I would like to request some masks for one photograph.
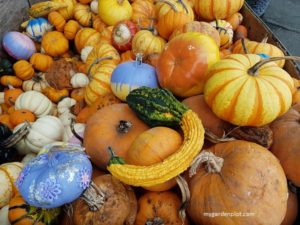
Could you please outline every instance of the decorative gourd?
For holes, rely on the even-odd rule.
[[[64,27],[66,23],[66,21],[62,15],[58,12],[57,11],[53,11],[48,14],[48,19],[50,23],[54,26],[57,31],[62,32],[64,31]]]
[[[292,101],[292,92],[294,88],[293,81],[289,74],[268,59],[262,60],[261,56],[249,54],[245,55],[236,54],[232,54],[221,60],[212,67],[207,75],[207,79],[204,90],[204,96],[207,103],[212,110],[218,117],[235,125],[242,126],[262,126],[271,122],[284,113],[290,108]]]
[[[87,76],[85,74],[81,73],[77,73],[73,75],[71,79],[71,83],[73,88],[78,88],[87,86],[89,84],[89,80]]]
[[[65,113],[70,111],[71,107],[72,107],[76,104],[76,100],[75,100],[71,98],[67,97],[58,102],[57,107],[58,113],[61,114]]]
[[[51,114],[53,111],[53,105],[51,101],[44,95],[41,93],[37,91],[27,91],[19,96],[16,101],[15,104],[15,108],[18,109],[26,109],[32,112],[38,117],[43,117],[43,116]]]
[[[101,33],[101,43],[106,43],[112,45],[112,33],[114,26],[107,26],[109,27],[105,27]]]
[[[16,194],[17,190],[14,184],[22,169],[23,166],[24,165],[18,162],[11,162],[13,163],[8,163],[0,165],[0,184],[1,182],[0,191],[0,208],[8,204],[9,200]]]
[[[197,15],[201,18],[205,20],[211,21],[217,19],[224,19],[229,17],[240,10],[244,4],[244,0],[228,0],[224,6],[224,1],[206,0],[195,0],[194,9]]]
[[[291,191],[289,191],[289,193],[287,205],[287,211],[284,219],[280,225],[291,225],[295,224],[297,218],[298,210],[298,203],[297,194],[296,194]]]
[[[117,97],[123,101],[126,101],[126,98],[130,91],[131,91],[142,86],[146,86],[149,87],[154,88],[158,87],[158,83],[155,68],[149,65],[142,62],[141,56],[137,56],[136,61],[128,62],[123,63],[118,65],[113,72],[111,78],[111,88],[113,92]]]
[[[157,66],[157,73],[160,86],[168,89],[174,94],[181,97],[187,97],[199,94],[203,92],[204,84],[207,72],[212,65],[219,61],[220,58],[219,53],[219,49],[214,40],[208,36],[193,32],[187,32],[179,35],[170,41],[165,49],[161,54]]]
[[[10,200],[9,204],[9,208],[8,217],[11,224],[17,224],[36,225],[34,224],[43,225],[49,225],[57,222],[58,217],[60,213],[60,208],[49,209],[45,209],[37,208],[26,203],[22,197],[18,193],[14,198]]]
[[[43,35],[48,31],[52,29],[52,27],[48,20],[42,17],[38,18],[34,18],[30,20],[29,21],[26,27],[26,32],[29,37],[36,41],[40,42],[42,38]]]
[[[0,81],[1,84],[5,86],[9,86],[10,85],[14,87],[21,87],[23,82],[21,79],[15,76],[9,75],[3,75],[5,76],[1,76]]]
[[[81,59],[84,63],[85,63],[89,54],[93,49],[93,46],[88,46],[84,47],[81,51],[81,55],[80,53]]]
[[[162,0],[164,1],[159,1],[156,5],[156,12],[158,20],[157,27],[158,32],[163,39],[168,39],[169,37],[176,28],[180,28],[181,27],[185,24],[194,20],[194,13],[192,7],[184,0]]]
[[[75,39],[75,45],[78,52],[79,54],[83,48],[87,46],[93,46],[93,47],[99,44],[101,36],[99,32],[98,33],[95,29],[89,28],[83,28],[77,32]]]
[[[155,8],[153,3],[149,1],[140,0],[136,0],[131,4],[133,12],[132,15],[131,20],[135,23],[140,27],[148,27],[153,26],[154,21],[156,18],[155,12]]]
[[[80,26],[78,22],[74,20],[69,20],[64,27],[64,36],[69,40],[74,40],[77,33],[80,29]]]
[[[191,32],[198,32],[202,34],[205,34],[209,36],[214,39],[218,47],[219,45],[220,47],[220,36],[218,31],[210,24],[206,22],[193,21],[188,23],[187,23],[181,27],[174,30],[169,39],[170,40],[182,33]]]
[[[43,36],[42,41],[42,48],[45,50],[46,54],[47,54],[53,57],[57,57],[63,54],[68,51],[69,47],[69,43],[68,41],[61,32],[55,31],[50,31]]]
[[[145,55],[146,56],[150,54],[159,53],[161,53],[163,50],[166,43],[166,41],[162,38],[156,35],[156,34],[157,33],[146,30],[139,30],[135,35],[132,41],[132,50],[134,54],[141,53]]]
[[[45,75],[36,75],[30,80],[24,81],[22,85],[22,89],[26,92],[27,91],[33,91],[42,92],[42,90],[48,86],[48,84],[45,79],[44,76]]]
[[[35,120],[36,119],[34,114],[28,110],[24,109],[19,109],[21,110],[15,110],[10,116],[10,121],[11,123],[14,127],[26,121],[29,122],[34,122]]]
[[[220,49],[224,49],[228,48],[232,45],[233,41],[233,36],[234,34],[233,29],[230,23],[224,20],[216,20],[210,23],[219,33],[220,37]]]
[[[98,111],[88,120],[84,136],[84,146],[88,155],[90,156],[93,163],[103,169],[105,169],[108,164],[109,158],[110,158],[107,149],[110,146],[115,150],[117,154],[124,157],[135,138],[145,130],[150,128],[140,120],[137,117],[127,104],[121,103],[123,104],[115,104],[107,106]]]
[[[181,199],[174,193],[170,191],[165,191],[163,192],[147,192],[142,195],[138,200],[138,210],[136,218],[135,225],[156,224],[165,224],[184,225],[188,225],[189,223],[186,218],[183,222],[178,213],[181,207]]]
[[[17,98],[24,92],[22,90],[18,88],[14,88],[10,87],[10,88],[4,91],[4,97],[5,103],[9,106],[14,106]]]
[[[124,20],[126,21],[121,21],[116,24],[113,29],[112,34],[112,43],[115,48],[120,51],[123,52],[131,49],[131,46],[132,40],[137,31],[137,27],[134,23],[129,20]]]
[[[24,60],[20,60],[15,63],[14,62],[13,68],[16,75],[18,77],[23,80],[28,80],[32,78],[35,72],[33,67],[28,61]]]
[[[75,120],[76,116],[69,111],[67,112],[62,114],[58,116],[58,117],[62,123],[64,127],[64,129],[69,127],[70,126],[71,126],[73,120]]]
[[[227,20],[226,21],[230,23],[234,31],[238,28],[238,27],[243,21],[243,15],[241,13],[237,12],[235,13],[229,17],[225,19]]]
[[[93,18],[93,28],[97,31],[101,33],[107,26],[101,19],[98,15],[94,15]],[[99,0],[96,0],[92,2],[97,2],[98,5],[98,1]],[[98,12],[98,6],[97,7],[97,14]],[[92,10],[93,12],[93,9]]]
[[[44,54],[39,53],[35,53],[31,56],[30,60],[30,64],[32,64],[35,69],[42,72],[46,72],[50,67],[52,65],[53,61],[52,57],[49,56]]]
[[[107,168],[111,174],[123,182],[135,186],[143,186],[148,187],[163,183],[177,176],[188,168],[196,155],[198,154],[202,147],[204,140],[204,129],[201,122],[196,114],[178,101],[171,93],[171,92],[165,89],[143,87],[131,91],[126,100],[129,105],[142,120],[151,126],[180,126],[183,132],[184,138],[183,143],[180,147],[177,152],[166,158],[163,162],[148,166],[138,166],[125,164],[113,155]]]
[[[102,0],[98,2],[98,14],[103,22],[105,22],[107,25],[112,26],[119,22],[120,21],[124,20],[128,20],[131,18],[132,14],[132,8],[128,0]]]
[[[25,166],[18,178],[16,182],[17,187],[26,202],[33,206],[49,209],[62,206],[63,204],[70,203],[79,197],[90,184],[92,172],[92,166],[87,156],[79,146],[61,143],[62,144],[51,144],[43,148],[49,151],[39,155]],[[62,170],[61,168],[68,168]]]
[[[252,142],[240,141],[229,142],[217,144],[210,148],[201,152],[196,158],[189,171],[190,176],[189,187],[191,196],[187,211],[194,224],[224,224],[228,225],[243,224],[280,224],[284,217],[287,207],[287,196],[288,194],[286,178],[283,170],[275,156],[267,149]],[[209,215],[215,215],[216,212],[235,212],[250,213],[245,216],[236,217],[232,221],[232,217],[206,216]],[[241,179],[241,177],[252,178],[250,179]],[[216,192],[223,194],[216,196]]]
[[[91,11],[95,14],[98,14],[98,0],[92,0],[90,4]]]
[[[13,66],[11,62],[7,59],[0,57],[0,75],[9,74],[13,74],[13,70],[12,66]]]
[[[66,5],[68,6],[62,9],[59,9],[58,12],[66,19],[64,20],[68,20],[72,18],[74,14],[74,8],[77,2],[76,0],[53,0],[53,2],[56,2],[68,4]]]
[[[69,91],[67,89],[63,89],[59,90],[49,86],[45,88],[42,91],[43,94],[47,97],[53,102],[56,103],[60,101],[62,99],[69,96]]]
[[[92,27],[93,23],[92,19],[92,15],[93,15],[89,6],[87,5],[85,5],[78,3],[75,5],[74,12],[74,16],[75,18],[82,26],[87,27]]]
[[[18,60],[22,59],[26,60],[30,58],[32,54],[36,52],[36,48],[33,41],[27,36],[26,35],[19,32],[13,31],[4,34],[2,42],[3,47],[8,54],[12,57]]]

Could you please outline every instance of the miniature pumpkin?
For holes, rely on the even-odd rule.
[[[23,80],[28,80],[32,78],[35,72],[32,66],[28,61],[24,60],[18,60],[13,66],[14,71],[17,77]]]
[[[58,12],[57,11],[53,11],[48,14],[48,19],[50,23],[54,26],[57,31],[62,32],[64,31],[64,27],[66,23],[66,21],[62,15]]]
[[[43,36],[42,41],[42,48],[45,50],[46,54],[47,54],[53,57],[57,57],[63,54],[68,51],[69,47],[69,43],[68,41],[61,32],[55,31],[50,31]]]
[[[101,36],[99,32],[98,33],[95,29],[89,28],[83,28],[77,32],[75,39],[75,45],[78,52],[79,54],[83,48],[87,46],[93,46],[93,47],[99,44]]]
[[[79,88],[87,86],[89,84],[89,80],[87,76],[88,75],[86,75],[82,73],[77,73],[72,76],[71,81],[70,81],[73,88]]]
[[[89,6],[87,5],[85,5],[78,3],[75,5],[74,12],[74,16],[77,21],[83,26],[88,27],[92,27],[93,23],[92,18],[93,15]]]
[[[121,59],[121,63],[129,61],[134,61],[134,57],[132,52],[133,51],[129,50],[125,52],[124,52],[120,55]]]
[[[45,79],[44,75],[36,75],[30,80],[24,81],[22,85],[22,89],[26,92],[27,91],[31,91],[31,90],[35,91],[42,92],[42,90],[48,86],[48,84],[46,80]]]
[[[63,89],[59,90],[49,86],[45,88],[42,91],[43,94],[49,98],[52,102],[56,103],[60,101],[62,99],[69,96],[69,91],[67,89]]]
[[[284,217],[287,207],[287,196],[288,194],[286,178],[283,170],[275,156],[267,149],[252,142],[240,141],[229,142],[217,144],[206,150],[203,150],[195,159],[189,171],[190,176],[189,187],[191,196],[187,211],[194,224],[224,224],[228,225],[243,224],[280,224]],[[216,212],[242,212],[249,216],[243,216],[233,217],[219,216],[208,216],[215,215]],[[223,194],[221,195],[216,195],[216,191]],[[241,180],[241,176],[247,178]]]
[[[5,103],[9,106],[14,106],[17,99],[23,92],[21,89],[17,88],[9,88],[8,90],[4,91],[4,95]]]
[[[35,120],[36,119],[34,114],[28,110],[24,109],[19,109],[21,110],[16,110],[11,114],[10,115],[10,121],[11,123],[14,127],[21,123],[26,122],[24,121],[30,122],[34,122]]]
[[[103,22],[105,22],[107,25],[112,26],[119,22],[120,21],[124,20],[128,20],[131,18],[132,14],[132,8],[128,0],[102,0],[98,2],[98,14]]]
[[[69,40],[74,40],[77,33],[80,29],[80,26],[78,22],[74,20],[69,20],[64,27],[64,36]]]
[[[216,20],[210,23],[219,33],[220,37],[220,49],[225,49],[230,47],[230,46],[233,42],[233,33],[234,35],[233,29],[230,23],[224,20]]]
[[[41,72],[45,72],[49,69],[53,62],[53,61],[52,57],[49,56],[44,54],[38,53],[36,53],[32,55],[30,59],[30,64],[32,64],[35,69],[41,71]]]
[[[210,21],[217,19],[224,19],[229,17],[240,10],[244,4],[244,0],[228,0],[224,6],[224,1],[206,0],[195,0],[194,9],[197,15],[202,19]]]
[[[98,0],[92,0],[90,4],[91,11],[95,14],[98,14]]]
[[[105,169],[108,163],[110,157],[107,149],[110,145],[119,156],[125,156],[130,146],[136,137],[144,131],[148,129],[148,126],[138,119],[134,112],[129,108],[127,104],[114,104],[105,107],[100,110],[93,115],[87,122],[87,126],[85,131],[84,140],[84,146],[88,155],[90,155],[91,159],[94,163],[96,165],[103,169]]]
[[[1,77],[0,80],[1,84],[5,86],[9,86],[10,85],[14,87],[21,87],[23,82],[21,79],[15,76],[9,75],[5,75]]]
[[[76,0],[52,0],[55,2],[63,3],[67,4],[67,7],[60,9],[57,11],[65,18],[63,19],[68,20],[72,18],[74,14],[74,8],[77,2]]]
[[[183,97],[187,97],[202,93],[203,91],[206,74],[209,68],[219,60],[219,49],[214,40],[206,35],[194,32],[187,32],[179,35],[170,41],[165,49],[161,54],[157,66],[157,73],[160,86],[168,89],[177,96]]]
[[[18,162],[11,162],[13,163],[8,163],[0,165],[0,181],[1,185],[0,192],[0,208],[8,204],[9,200],[16,194],[17,190],[14,184],[18,177],[24,165]]]
[[[259,66],[255,65],[263,59],[260,56],[251,54],[244,55],[236,54],[232,54],[221,60],[210,68],[204,90],[204,96],[207,103],[212,110],[218,117],[235,125],[242,126],[262,126],[271,122],[284,113],[290,108],[292,101],[292,92],[294,88],[294,84],[292,79],[288,73],[267,59],[263,63],[270,62],[265,65],[261,63]]]
[[[44,34],[48,31],[52,29],[52,27],[48,20],[42,17],[38,17],[40,18],[34,18],[30,19],[26,27],[26,32],[29,37],[36,41],[40,42]]]
[[[170,191],[166,191],[164,192],[147,192],[141,196],[138,200],[138,210],[136,218],[135,225],[156,224],[165,224],[184,225],[188,225],[189,223],[186,218],[183,222],[179,215],[179,210],[181,206],[181,199],[174,193]]]
[[[26,109],[32,112],[38,117],[43,117],[43,116],[51,114],[53,111],[53,105],[52,103],[46,96],[39,92],[35,91],[27,91],[19,96],[16,101],[15,104],[15,108],[18,109]]]
[[[237,12],[235,13],[229,17],[225,19],[227,20],[226,21],[230,23],[234,31],[238,28],[238,27],[243,21],[243,15],[241,13]]]
[[[140,0],[136,0],[131,4],[133,12],[132,15],[131,20],[135,23],[140,27],[148,27],[153,26],[154,21],[156,18],[155,12],[155,8],[153,3],[149,1]]]
[[[101,33],[107,26],[101,19],[98,15],[94,15],[93,18],[93,28],[97,31]],[[97,8],[97,13],[98,11],[98,6]],[[97,2],[98,5],[98,0],[96,0]]]
[[[113,45],[112,44],[112,33],[114,26],[107,26],[109,27],[105,27],[101,33],[101,43],[105,43]]]

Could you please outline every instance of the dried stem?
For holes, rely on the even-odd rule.
[[[100,209],[103,205],[105,201],[105,195],[97,186],[94,182],[91,182],[90,186],[88,187],[82,195],[81,198],[88,204],[90,211],[92,211],[94,212]]]
[[[181,191],[182,199],[182,204],[179,211],[180,218],[182,219],[182,220],[183,225],[186,218],[186,212],[185,212],[190,200],[190,191],[188,185],[186,181],[182,176],[178,175],[176,178],[176,181]]]

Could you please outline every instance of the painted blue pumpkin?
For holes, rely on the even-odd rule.
[[[47,31],[51,30],[53,26],[51,25],[47,19],[43,18],[39,17],[41,18],[35,18],[30,20],[26,28],[27,35],[34,40],[40,42],[43,36]]]
[[[113,72],[111,78],[111,88],[113,92],[117,97],[123,101],[125,101],[127,96],[129,92],[142,86],[145,86],[153,88],[157,88],[159,84],[157,78],[156,71],[154,67],[148,64],[143,63],[137,60],[137,61],[124,62],[118,65]]]
[[[80,146],[76,145],[60,145],[54,144],[48,152],[39,155],[30,161],[22,170],[16,182],[16,185],[23,198],[32,206],[44,208],[55,208],[71,202],[78,198],[90,185],[92,173],[92,164]]]
[[[8,32],[4,35],[3,39],[2,44],[7,53],[14,58],[18,60],[21,59],[27,60],[28,59],[36,52],[36,48],[34,42],[26,35],[19,32],[13,31],[12,32]]]

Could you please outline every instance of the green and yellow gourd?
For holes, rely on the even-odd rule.
[[[176,153],[173,154],[167,158],[162,162],[147,166],[140,166],[125,164],[124,160],[118,157],[113,154],[109,164],[107,168],[111,174],[124,183],[134,186],[142,186],[146,187],[160,184],[175,177],[187,169],[193,160],[201,150],[204,142],[204,129],[201,121],[195,113],[177,100],[172,94],[171,92],[165,89],[142,87],[130,92],[126,99],[127,103],[138,116],[141,119],[151,127],[158,126],[163,126],[176,127],[180,126],[184,134],[184,138],[183,143]]]

